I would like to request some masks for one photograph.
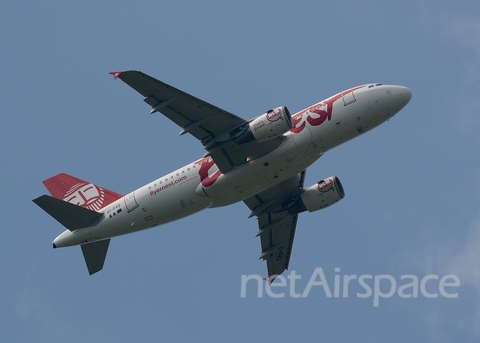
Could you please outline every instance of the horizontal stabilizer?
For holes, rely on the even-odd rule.
[[[99,241],[91,243],[81,245],[82,252],[90,275],[91,275],[103,269],[104,263],[110,242],[110,238],[105,240]]]
[[[69,230],[73,231],[93,223],[101,217],[103,213],[96,212],[73,204],[47,195],[43,195],[33,200],[34,204],[35,203],[49,214]]]

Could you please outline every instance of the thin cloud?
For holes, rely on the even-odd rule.
[[[477,95],[480,90],[480,84],[479,80],[480,74],[480,17],[468,15],[462,16],[454,16],[450,19],[443,22],[443,36],[450,41],[454,41],[460,50],[461,60],[465,69],[464,75],[462,77],[463,83],[460,95],[462,98],[460,111],[461,115],[458,122],[461,129],[471,132],[475,134],[480,126],[480,119],[478,113],[478,108],[480,108],[480,100]]]
[[[472,223],[470,232],[465,245],[456,255],[452,256],[451,261],[445,265],[447,269],[455,271],[456,275],[461,279],[464,286],[474,290],[474,296],[472,300],[475,308],[474,310],[473,317],[468,321],[472,324],[469,326],[472,332],[478,337],[480,337],[480,328],[478,324],[480,321],[480,264],[477,262],[480,261],[480,217],[477,217]]]
[[[413,263],[418,265],[426,273],[440,274],[444,275],[449,274],[454,274],[461,280],[461,286],[459,293],[468,294],[468,299],[462,299],[461,296],[455,301],[467,301],[471,307],[471,310],[465,309],[458,318],[457,326],[468,335],[476,339],[480,338],[480,327],[477,326],[480,321],[480,265],[478,262],[480,259],[480,217],[476,217],[471,223],[468,234],[464,240],[460,243],[444,240],[437,240],[430,243],[428,247],[424,250],[424,255],[416,259]],[[438,313],[433,313],[425,314],[432,333],[442,332],[442,328],[447,320],[452,320],[443,317]]]
[[[466,75],[466,80],[469,81],[478,82],[477,78],[480,74],[480,17],[466,16],[461,17],[455,17],[445,25],[445,35],[450,38],[456,41],[459,45],[465,49],[467,53],[465,57]]]

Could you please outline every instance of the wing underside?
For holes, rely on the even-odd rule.
[[[278,138],[259,143],[254,141],[239,144],[237,140],[247,128],[248,122],[244,119],[184,92],[139,71],[112,72],[115,78],[119,78],[145,97],[144,101],[151,106],[151,113],[160,112],[175,123],[181,128],[180,134],[188,133],[200,140],[206,150],[206,154],[211,156],[221,171],[225,173],[234,167],[261,156],[273,150],[281,143],[282,139]]]
[[[290,260],[298,216],[298,214],[289,214],[284,204],[288,204],[289,199],[293,199],[300,194],[303,189],[303,185],[305,176],[305,171],[303,171],[287,180],[252,197],[245,200],[245,203],[252,211],[251,215],[257,216],[259,230],[256,236],[260,236],[262,252],[259,258],[267,262],[268,279],[270,283],[279,275],[288,268]]]

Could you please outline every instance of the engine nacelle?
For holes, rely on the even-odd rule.
[[[297,201],[288,212],[291,214],[298,213],[308,210],[310,212],[321,210],[334,204],[345,197],[345,195],[343,187],[339,179],[335,176],[331,176],[318,182],[318,183],[309,187],[302,193]]]
[[[300,197],[306,209],[311,212],[323,209],[334,204],[340,200],[344,198],[345,195],[343,187],[339,179],[335,175],[320,181],[316,184],[308,188],[302,193]]]
[[[273,109],[258,117],[249,123],[249,127],[256,141],[259,142],[266,141],[277,137],[282,135],[288,131],[293,128],[293,123],[290,114],[288,110],[285,106],[281,106]]]
[[[258,142],[267,141],[280,136],[287,132],[293,128],[293,124],[290,113],[284,105],[270,110],[249,123],[248,136],[253,135],[253,138]],[[247,136],[242,140],[246,141]]]

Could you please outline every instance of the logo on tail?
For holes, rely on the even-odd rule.
[[[63,200],[70,203],[96,211],[102,208],[103,203],[105,199],[105,193],[103,188],[97,186],[91,183],[78,183],[69,189],[64,196]]]
[[[52,195],[54,197],[81,207],[89,209],[93,211],[97,211],[124,196],[94,184],[64,173],[60,173],[44,181],[45,185]]]

